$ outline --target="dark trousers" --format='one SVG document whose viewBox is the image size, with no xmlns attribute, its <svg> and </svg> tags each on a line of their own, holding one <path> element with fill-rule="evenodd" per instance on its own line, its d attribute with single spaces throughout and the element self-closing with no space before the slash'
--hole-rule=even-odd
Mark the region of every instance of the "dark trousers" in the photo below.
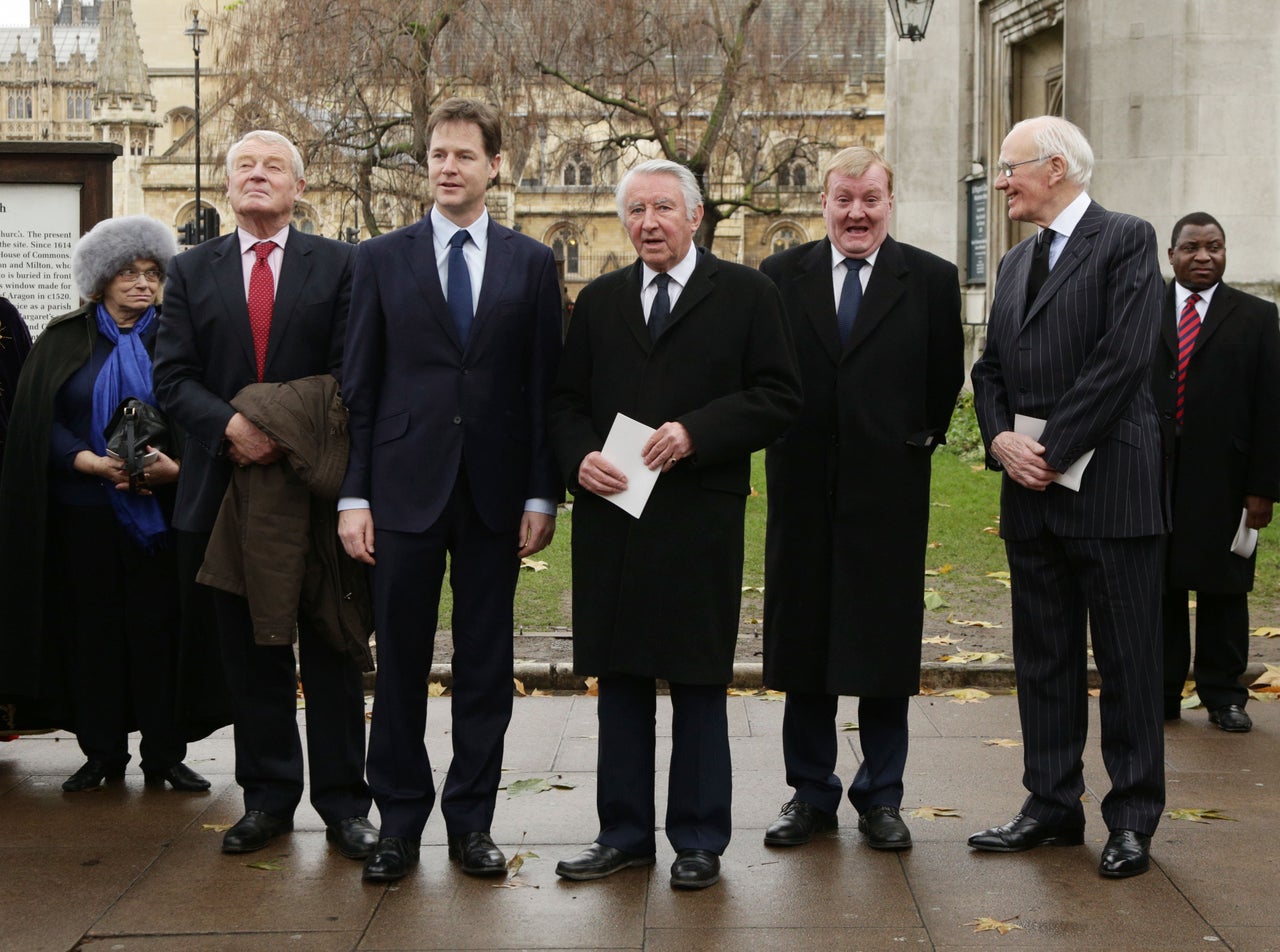
<svg viewBox="0 0 1280 952">
<path fill-rule="evenodd" d="M 1248 659 L 1249 620 L 1247 594 L 1217 594 L 1196 592 L 1195 679 L 1198 695 L 1206 708 L 1213 709 L 1229 705 L 1246 706 L 1249 692 L 1241 683 Z M 1166 707 L 1176 710 L 1191 661 L 1191 637 L 1187 590 L 1172 590 L 1165 593 L 1163 613 L 1164 650 L 1164 695 Z"/>
<path fill-rule="evenodd" d="M 1160 671 L 1160 591 L 1164 541 L 1162 536 L 1110 539 L 1063 538 L 1046 532 L 1035 540 L 1006 542 L 1012 584 L 1013 642 L 1019 708 L 1024 744 L 1024 785 L 1030 793 L 1022 811 L 1034 819 L 1055 824 L 1082 823 L 1083 751 L 1088 727 L 1087 670 L 1088 633 L 1103 686 L 1100 701 L 1102 755 L 1112 786 L 1101 805 L 1106 827 L 1150 834 L 1156 829 L 1164 803 L 1164 774 Z"/>
<path fill-rule="evenodd" d="M 297 687 L 299 666 L 305 697 L 305 721 L 311 802 L 327 825 L 354 816 L 367 816 L 371 800 L 364 776 L 365 725 L 362 676 L 357 664 L 343 652 L 329 646 L 303 613 L 299 615 L 297 654 L 291 645 L 256 645 L 247 599 L 217 590 L 213 595 L 226 681 L 232 704 L 237 781 L 243 790 L 245 810 L 257 810 L 281 818 L 291 818 L 304 790 L 304 758 L 297 723 Z M 209 539 L 207 534 L 181 533 L 181 543 L 202 553 Z M 199 564 L 191 550 L 184 555 L 184 564 Z"/>
<path fill-rule="evenodd" d="M 787 692 L 783 723 L 783 751 L 787 782 L 795 791 L 795 799 L 808 803 L 829 814 L 837 812 L 843 789 L 841 780 L 834 772 L 837 756 L 837 732 L 834 720 L 839 697 L 832 695 Z M 860 814 L 877 805 L 900 807 L 903 796 L 903 777 L 908 751 L 908 720 L 909 698 L 860 698 L 858 704 L 858 733 L 863 759 L 848 792 L 849 800 Z"/>
<path fill-rule="evenodd" d="M 425 740 L 427 692 L 446 556 L 450 558 L 449 580 L 453 595 L 452 757 L 440 802 L 449 836 L 490 830 L 500 778 L 505 732 L 511 718 L 513 691 L 513 600 L 519 567 L 516 531 L 493 533 L 478 515 L 463 472 L 440 519 L 423 534 L 375 529 L 376 565 L 373 571 L 373 593 L 377 635 L 377 680 L 367 771 L 381 818 L 381 836 L 419 839 L 434 804 L 435 790 Z"/>
<path fill-rule="evenodd" d="M 699 849 L 722 854 L 731 837 L 732 772 L 727 727 L 727 698 L 725 685 L 692 685 L 673 683 L 669 685 L 673 714 L 667 809 L 665 823 L 667 837 L 674 850 Z M 645 855 L 655 853 L 655 750 L 656 686 L 653 678 L 614 674 L 599 678 L 598 719 L 599 723 L 597 808 L 601 830 L 595 841 L 629 853 Z"/>
<path fill-rule="evenodd" d="M 87 758 L 122 766 L 129 761 L 128 733 L 135 724 L 142 734 L 140 746 L 143 767 L 149 770 L 163 770 L 183 760 L 187 746 L 176 724 L 174 702 L 178 607 L 177 578 L 172 550 L 162 549 L 149 556 L 138 547 L 121 526 L 110 507 L 54 506 L 50 510 L 49 544 L 55 546 L 62 579 L 51 580 L 69 627 L 68 682 L 77 742 Z"/>
</svg>

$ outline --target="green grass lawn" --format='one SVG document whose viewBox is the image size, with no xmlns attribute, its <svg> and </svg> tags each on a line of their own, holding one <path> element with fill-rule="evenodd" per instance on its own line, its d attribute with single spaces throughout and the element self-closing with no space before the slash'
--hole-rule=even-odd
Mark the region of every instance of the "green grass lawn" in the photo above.
<svg viewBox="0 0 1280 952">
<path fill-rule="evenodd" d="M 1000 474 L 986 471 L 970 395 L 962 394 L 946 445 L 933 458 L 932 498 L 926 578 L 922 587 L 936 590 L 958 613 L 981 618 L 981 610 L 987 601 L 1007 604 L 1008 592 L 987 573 L 1008 572 L 1003 543 L 997 536 Z M 562 508 L 553 545 L 533 558 L 548 565 L 544 571 L 521 570 L 514 617 L 518 628 L 539 631 L 572 626 L 570 552 L 572 511 Z M 743 630 L 757 630 L 763 597 L 754 589 L 764 586 L 764 542 L 767 501 L 763 451 L 753 457 L 752 482 L 755 493 L 747 499 L 743 581 Z M 1259 548 L 1257 578 L 1251 602 L 1251 621 L 1254 626 L 1280 626 L 1280 549 L 1273 540 L 1280 532 L 1280 526 L 1263 532 Z M 441 604 L 440 628 L 449 628 L 451 599 L 446 585 Z"/>
</svg>

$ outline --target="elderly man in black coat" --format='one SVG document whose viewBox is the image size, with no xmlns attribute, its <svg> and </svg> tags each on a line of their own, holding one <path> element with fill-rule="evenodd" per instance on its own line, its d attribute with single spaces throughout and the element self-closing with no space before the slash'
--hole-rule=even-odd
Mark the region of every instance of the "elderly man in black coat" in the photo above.
<svg viewBox="0 0 1280 952">
<path fill-rule="evenodd" d="M 1244 709 L 1249 695 L 1240 682 L 1248 657 L 1248 593 L 1254 584 L 1255 552 L 1233 551 L 1232 544 L 1243 515 L 1248 528 L 1260 529 L 1270 524 L 1274 500 L 1280 498 L 1280 333 L 1276 305 L 1226 285 L 1221 281 L 1226 265 L 1225 236 L 1221 225 L 1209 214 L 1196 211 L 1176 223 L 1168 253 L 1175 277 L 1167 288 L 1161 318 L 1161 345 L 1157 348 L 1153 368 L 1153 392 L 1161 412 L 1173 505 L 1173 530 L 1169 540 L 1164 610 L 1164 714 L 1166 721 L 1180 717 L 1180 696 L 1191 658 L 1188 591 L 1196 591 L 1195 681 L 1210 722 L 1226 732 L 1248 732 L 1253 724 Z"/>
<path fill-rule="evenodd" d="M 932 452 L 944 439 L 964 373 L 957 267 L 932 254 L 895 241 L 887 232 L 893 205 L 893 170 L 880 153 L 854 146 L 834 155 L 824 171 L 822 204 L 828 237 L 773 255 L 760 266 L 781 290 L 800 368 L 805 401 L 801 416 L 767 454 L 769 510 L 766 549 L 764 660 L 766 685 L 787 692 L 782 739 L 787 782 L 795 791 L 765 835 L 766 845 L 795 846 L 834 828 L 843 785 L 836 773 L 837 735 L 834 720 L 839 695 L 857 695 L 862 762 L 847 793 L 871 848 L 897 850 L 911 847 L 910 833 L 899 813 L 908 745 L 908 703 L 919 688 L 923 583 Z"/>
<path fill-rule="evenodd" d="M 719 881 L 719 858 L 730 838 L 731 767 L 727 734 L 726 683 L 731 680 L 741 589 L 745 501 L 750 489 L 750 454 L 779 437 L 800 406 L 799 385 L 777 291 L 762 275 L 692 246 L 703 210 L 693 174 L 675 163 L 656 159 L 633 168 L 617 186 L 619 212 L 640 259 L 591 283 L 577 300 L 550 405 L 550 436 L 566 482 L 573 491 L 574 669 L 580 675 L 599 675 L 598 837 L 584 852 L 557 865 L 557 875 L 574 880 L 596 879 L 655 861 L 655 678 L 669 681 L 674 715 L 666 833 L 677 854 L 670 881 L 673 888 L 700 889 Z M 607 499 L 627 486 L 623 471 L 600 451 L 618 413 L 656 429 L 642 449 L 644 466 L 662 471 L 641 515 L 636 519 Z"/>
</svg>

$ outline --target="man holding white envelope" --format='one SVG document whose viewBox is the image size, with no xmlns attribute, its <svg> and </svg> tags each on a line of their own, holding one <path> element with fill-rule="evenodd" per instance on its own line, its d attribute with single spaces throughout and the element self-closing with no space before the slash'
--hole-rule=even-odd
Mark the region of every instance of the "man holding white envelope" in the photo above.
<svg viewBox="0 0 1280 952">
<path fill-rule="evenodd" d="M 1191 653 L 1188 592 L 1196 591 L 1195 682 L 1211 723 L 1226 732 L 1246 733 L 1253 725 L 1245 709 L 1249 694 L 1240 681 L 1248 661 L 1248 593 L 1253 587 L 1257 530 L 1270 524 L 1274 500 L 1280 497 L 1280 331 L 1276 305 L 1233 288 L 1221 281 L 1226 265 L 1225 236 L 1221 225 L 1208 213 L 1195 212 L 1181 218 L 1174 227 L 1168 255 L 1175 279 L 1167 288 L 1161 320 L 1162 341 L 1153 364 L 1152 385 L 1165 427 L 1165 450 L 1172 491 L 1173 529 L 1169 542 L 1164 619 L 1164 719 L 1177 720 Z"/>
<path fill-rule="evenodd" d="M 589 284 L 577 299 L 549 409 L 549 433 L 562 472 L 575 497 L 573 516 L 574 670 L 599 677 L 598 835 L 586 851 L 557 865 L 558 876 L 585 881 L 655 862 L 655 679 L 669 681 L 673 707 L 672 744 L 666 834 L 677 855 L 670 878 L 674 888 L 700 889 L 719 881 L 719 858 L 731 836 L 731 769 L 727 731 L 726 684 L 730 681 L 739 620 L 745 503 L 750 490 L 750 454 L 779 438 L 800 408 L 799 382 L 778 291 L 760 272 L 721 260 L 692 243 L 703 213 L 698 184 L 686 167 L 658 159 L 632 168 L 617 185 L 618 212 L 640 259 Z M 633 499 L 640 469 L 659 473 L 647 500 Z M 629 443 L 622 430 L 651 427 Z"/>
</svg>

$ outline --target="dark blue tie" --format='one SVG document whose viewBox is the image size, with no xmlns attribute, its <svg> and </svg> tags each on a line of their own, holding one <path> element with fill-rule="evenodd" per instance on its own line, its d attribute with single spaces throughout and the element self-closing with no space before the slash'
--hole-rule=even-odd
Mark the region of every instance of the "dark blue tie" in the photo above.
<svg viewBox="0 0 1280 952">
<path fill-rule="evenodd" d="M 473 316 L 472 291 L 470 277 L 463 249 L 464 245 L 470 237 L 467 230 L 459 229 L 450 240 L 450 249 L 448 267 L 448 309 L 457 330 L 460 342 L 466 345 Z"/>
<path fill-rule="evenodd" d="M 669 274 L 665 273 L 657 274 L 652 282 L 657 290 L 651 307 L 648 324 L 651 336 L 651 340 L 656 341 L 667 325 L 670 315 L 670 301 L 668 287 L 671 279 Z"/>
<path fill-rule="evenodd" d="M 859 273 L 865 262 L 863 259 L 846 258 L 845 262 L 846 274 L 844 279 L 840 301 L 837 312 L 837 319 L 841 345 L 843 347 L 848 345 L 862 296 L 863 291 Z"/>
</svg>

